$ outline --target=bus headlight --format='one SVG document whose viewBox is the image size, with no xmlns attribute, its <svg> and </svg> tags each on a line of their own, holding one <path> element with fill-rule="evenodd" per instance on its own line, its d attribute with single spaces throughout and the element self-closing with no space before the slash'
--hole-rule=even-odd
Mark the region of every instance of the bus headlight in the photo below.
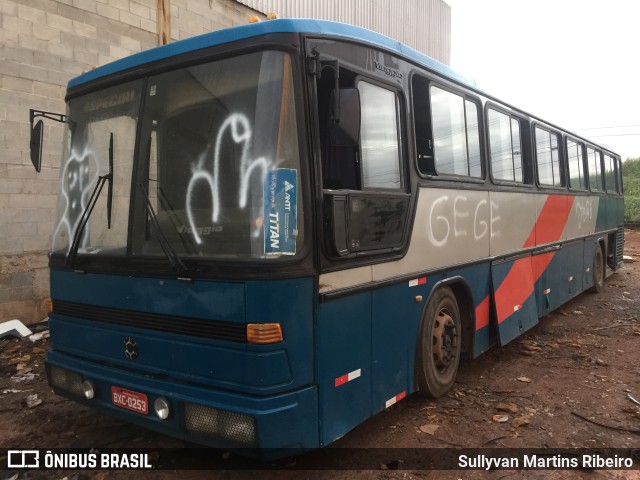
<svg viewBox="0 0 640 480">
<path fill-rule="evenodd" d="M 163 397 L 157 397 L 154 402 L 154 409 L 157 416 L 162 420 L 167 419 L 170 413 L 170 406 L 168 400 Z"/>
</svg>

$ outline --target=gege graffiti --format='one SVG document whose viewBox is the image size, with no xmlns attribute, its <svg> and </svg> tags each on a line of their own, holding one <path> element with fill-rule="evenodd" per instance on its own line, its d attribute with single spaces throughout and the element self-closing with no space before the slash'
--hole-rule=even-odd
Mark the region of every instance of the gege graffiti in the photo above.
<svg viewBox="0 0 640 480">
<path fill-rule="evenodd" d="M 499 236 L 501 232 L 498 228 L 501 218 L 499 214 L 499 207 L 496 202 L 483 198 L 479 200 L 469 198 L 465 195 L 443 195 L 434 199 L 431 203 L 427 228 L 428 239 L 433 246 L 440 247 L 446 245 L 451 238 L 468 237 L 478 241 L 484 238 L 488 235 L 492 238 Z"/>
</svg>

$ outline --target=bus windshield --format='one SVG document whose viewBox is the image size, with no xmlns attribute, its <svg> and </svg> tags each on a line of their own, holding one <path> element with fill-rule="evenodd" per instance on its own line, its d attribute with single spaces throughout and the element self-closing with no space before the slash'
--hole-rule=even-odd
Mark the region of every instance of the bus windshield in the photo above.
<svg viewBox="0 0 640 480">
<path fill-rule="evenodd" d="M 203 259 L 253 259 L 295 255 L 302 245 L 302 198 L 298 194 L 300 163 L 290 55 L 281 52 L 265 51 L 181 68 L 147 78 L 145 86 L 141 80 L 70 101 L 70 147 L 65 155 L 64 165 L 73 175 L 63 173 L 58 214 L 58 228 L 54 237 L 54 252 L 66 252 L 86 201 L 107 161 L 109 137 L 113 133 L 113 222 L 109 230 L 106 219 L 106 193 L 102 194 L 85 229 L 78 254 L 111 254 L 141 257 L 172 257 Z M 83 171 L 80 185 L 75 178 L 75 171 Z M 68 205 L 76 205 L 76 211 L 71 218 Z M 135 131 L 140 132 L 140 140 L 135 142 Z"/>
<path fill-rule="evenodd" d="M 108 228 L 107 213 L 108 192 L 102 192 L 89 218 L 89 223 L 82 230 L 78 253 L 95 255 L 105 253 L 122 255 L 126 253 L 131 180 L 135 146 L 135 136 L 141 95 L 142 81 L 135 81 L 70 100 L 67 109 L 68 119 L 61 166 L 57 208 L 57 218 L 53 234 L 52 253 L 69 253 L 73 240 L 80 225 L 82 216 L 87 213 L 90 199 L 100 176 L 109 174 L 109 157 L 113 157 L 112 198 L 112 228 Z M 113 142 L 113 154 L 108 153 Z"/>
</svg>

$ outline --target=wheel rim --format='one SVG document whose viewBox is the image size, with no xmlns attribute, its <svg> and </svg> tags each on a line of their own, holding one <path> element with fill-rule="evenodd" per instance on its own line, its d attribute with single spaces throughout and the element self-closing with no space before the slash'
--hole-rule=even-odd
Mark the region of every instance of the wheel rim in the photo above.
<svg viewBox="0 0 640 480">
<path fill-rule="evenodd" d="M 434 366 L 439 373 L 443 373 L 455 363 L 458 340 L 458 331 L 455 322 L 450 313 L 447 309 L 443 308 L 437 314 L 433 323 L 432 336 L 432 351 Z"/>
<path fill-rule="evenodd" d="M 597 284 L 600 286 L 603 284 L 603 269 L 602 254 L 600 249 L 599 248 L 596 252 L 594 270 Z"/>
</svg>

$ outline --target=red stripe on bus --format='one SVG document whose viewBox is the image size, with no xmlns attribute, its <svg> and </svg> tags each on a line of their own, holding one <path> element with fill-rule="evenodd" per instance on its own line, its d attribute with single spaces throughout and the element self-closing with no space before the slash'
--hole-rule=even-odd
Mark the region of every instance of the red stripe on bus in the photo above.
<svg viewBox="0 0 640 480">
<path fill-rule="evenodd" d="M 533 292 L 533 285 L 531 257 L 527 257 L 515 261 L 509 272 L 495 293 L 496 310 L 498 323 L 501 323 L 514 313 L 516 306 L 522 306 Z"/>
<path fill-rule="evenodd" d="M 476 322 L 476 330 L 479 330 L 489 325 L 490 313 L 489 311 L 490 307 L 490 297 L 488 294 L 483 301 L 477 306 L 475 310 Z"/>
<path fill-rule="evenodd" d="M 532 256 L 533 277 L 535 282 L 541 277 L 546 270 L 549 264 L 553 258 L 555 254 L 552 252 L 543 254 Z"/>
<path fill-rule="evenodd" d="M 498 322 L 501 323 L 514 313 L 514 307 L 519 306 L 521 307 L 533 292 L 533 288 L 520 280 L 530 266 L 533 276 L 533 286 L 542 275 L 554 256 L 554 252 L 521 259 L 516 261 L 503 281 L 494 294 Z M 566 226 L 574 201 L 574 196 L 556 195 L 549 195 L 523 247 L 527 248 L 548 243 L 559 241 Z M 489 295 L 476 308 L 476 330 L 483 328 L 489 324 Z M 533 261 L 531 265 L 526 265 L 529 260 Z"/>
<path fill-rule="evenodd" d="M 574 201 L 574 196 L 556 195 L 549 195 L 532 229 L 528 238 L 522 248 L 527 248 L 553 242 L 560 240 L 570 214 Z"/>
<path fill-rule="evenodd" d="M 514 309 L 517 305 L 521 307 L 525 300 L 533 293 L 533 289 L 528 288 L 519 279 L 518 275 L 523 273 L 522 270 L 527 268 L 526 262 L 530 259 L 532 262 L 533 285 L 542 275 L 555 255 L 552 251 L 547 253 L 517 260 L 507 276 L 495 293 L 496 309 L 498 312 L 499 323 L 503 321 L 510 315 L 514 313 Z M 488 296 L 475 308 L 476 320 L 476 330 L 486 327 L 489 323 L 490 313 L 490 297 Z M 514 271 L 518 263 L 518 270 Z M 499 304 L 502 310 L 497 309 Z"/>
</svg>

